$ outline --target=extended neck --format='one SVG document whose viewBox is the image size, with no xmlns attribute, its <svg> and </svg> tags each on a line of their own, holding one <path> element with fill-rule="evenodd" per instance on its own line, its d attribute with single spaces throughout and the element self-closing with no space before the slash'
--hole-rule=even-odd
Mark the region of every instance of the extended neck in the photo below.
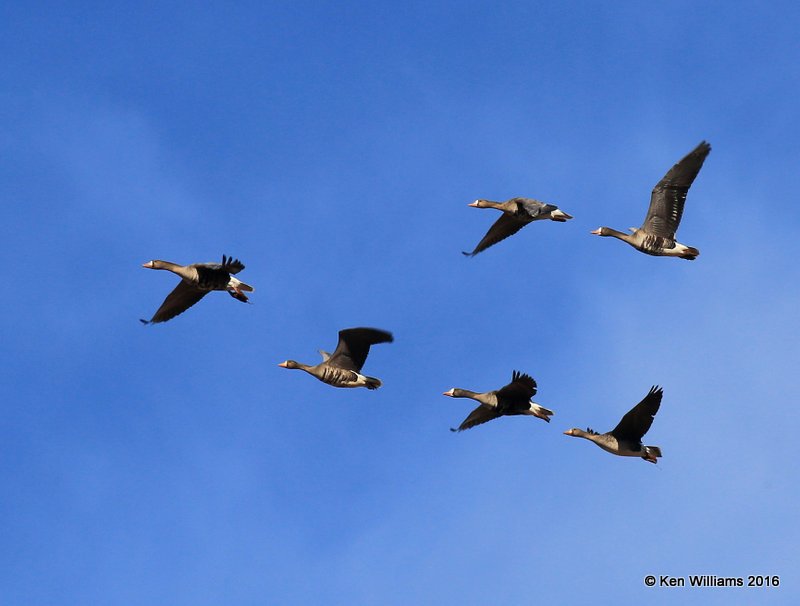
<svg viewBox="0 0 800 606">
<path fill-rule="evenodd" d="M 625 242 L 635 246 L 637 244 L 638 240 L 634 234 L 630 234 L 618 231 L 612 228 L 608 227 L 600 227 L 594 234 L 606 237 L 610 236 L 621 240 Z"/>
<path fill-rule="evenodd" d="M 143 267 L 153 269 L 170 271 L 189 281 L 196 281 L 197 277 L 197 272 L 195 268 L 188 266 L 182 266 L 171 262 L 160 260 L 153 260 L 143 265 Z"/>
<path fill-rule="evenodd" d="M 502 210 L 502 204 L 497 202 L 492 201 L 488 200 L 480 199 L 468 205 L 470 206 L 480 208 L 497 208 Z"/>
<path fill-rule="evenodd" d="M 596 443 L 599 441 L 600 435 L 596 433 L 587 431 L 578 428 L 574 428 L 565 433 L 571 436 L 584 438 L 588 440 L 592 441 Z"/>
<path fill-rule="evenodd" d="M 314 371 L 321 365 L 313 366 L 292 360 L 288 360 L 284 362 L 279 364 L 278 366 L 289 369 L 298 369 L 302 370 L 311 374 L 315 374 Z"/>
<path fill-rule="evenodd" d="M 461 398 L 468 398 L 480 402 L 480 403 L 493 408 L 497 406 L 497 397 L 492 393 L 480 393 L 462 389 L 454 388 L 452 391 L 452 397 Z"/>
</svg>

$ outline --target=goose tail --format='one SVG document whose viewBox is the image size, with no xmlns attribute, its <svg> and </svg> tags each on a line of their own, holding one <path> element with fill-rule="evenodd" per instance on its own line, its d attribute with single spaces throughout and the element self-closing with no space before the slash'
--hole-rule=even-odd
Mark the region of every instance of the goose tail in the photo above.
<svg viewBox="0 0 800 606">
<path fill-rule="evenodd" d="M 534 402 L 530 402 L 530 410 L 529 414 L 541 419 L 549 423 L 550 421 L 550 417 L 554 415 L 553 411 L 542 406 Z"/>
<path fill-rule="evenodd" d="M 373 377 L 365 376 L 365 387 L 370 390 L 375 390 L 382 386 L 381 380 Z"/>
<path fill-rule="evenodd" d="M 564 212 L 559 209 L 556 209 L 551 212 L 551 220 L 559 222 L 565 222 L 574 217 Z"/>
<path fill-rule="evenodd" d="M 231 277 L 228 284 L 229 288 L 232 288 L 248 292 L 254 292 L 254 288 L 251 286 L 233 277 Z"/>
<path fill-rule="evenodd" d="M 696 248 L 687 246 L 683 253 L 681 257 L 688 260 L 694 260 L 698 255 L 699 257 L 700 251 Z"/>
<path fill-rule="evenodd" d="M 657 446 L 645 446 L 644 449 L 645 454 L 642 458 L 649 462 L 653 463 L 657 463 L 657 458 L 661 458 L 662 454 L 661 449 Z"/>
</svg>

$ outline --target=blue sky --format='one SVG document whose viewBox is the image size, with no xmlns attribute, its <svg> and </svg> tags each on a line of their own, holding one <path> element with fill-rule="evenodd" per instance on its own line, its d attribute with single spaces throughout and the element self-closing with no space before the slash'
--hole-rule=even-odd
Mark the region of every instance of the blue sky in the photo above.
<svg viewBox="0 0 800 606">
<path fill-rule="evenodd" d="M 586 603 L 594 596 L 655 604 L 797 603 L 798 554 L 795 380 L 799 349 L 796 191 L 798 182 L 798 8 L 794 2 L 621 2 L 564 2 L 248 3 L 190 6 L 178 3 L 9 3 L 0 9 L 0 192 L 7 267 L 2 328 L 3 421 L 0 425 L 0 591 L 3 604 L 475 604 Z M 622 229 L 642 223 L 652 187 L 670 166 L 705 138 L 714 147 L 689 195 L 678 239 L 702 250 L 697 262 L 647 257 L 621 243 L 588 235 L 601 224 Z M 166 325 L 141 327 L 176 283 L 173 275 L 141 269 L 145 260 L 217 261 L 224 252 L 248 265 L 240 277 L 257 288 L 248 307 L 219 292 Z M 380 391 L 338 390 L 275 365 L 288 358 L 314 363 L 319 348 L 332 350 L 339 328 L 372 325 L 393 331 L 396 343 L 374 347 L 364 371 L 385 381 Z M 502 419 L 458 435 L 448 432 L 471 411 L 470 402 L 440 396 L 452 386 L 484 391 L 504 385 L 515 368 L 532 374 L 540 385 L 536 400 L 556 412 L 551 425 L 529 418 Z M 616 457 L 561 433 L 572 426 L 609 430 L 655 384 L 664 385 L 664 401 L 647 439 L 665 452 L 658 466 Z M 465 206 L 476 198 L 505 199 L 519 194 L 553 202 L 576 218 L 566 224 L 536 224 L 473 259 L 463 258 L 498 215 Z M 777 589 L 648 589 L 646 574 L 782 575 Z"/>
</svg>

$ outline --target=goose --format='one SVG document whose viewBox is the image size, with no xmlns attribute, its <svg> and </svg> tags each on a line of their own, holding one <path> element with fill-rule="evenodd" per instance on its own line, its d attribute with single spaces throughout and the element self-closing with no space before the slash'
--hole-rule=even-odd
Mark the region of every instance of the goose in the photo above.
<svg viewBox="0 0 800 606">
<path fill-rule="evenodd" d="M 466 256 L 471 257 L 516 233 L 526 225 L 534 221 L 548 219 L 559 222 L 564 222 L 574 217 L 562 211 L 556 206 L 528 198 L 514 197 L 502 203 L 481 199 L 477 200 L 467 206 L 479 208 L 493 208 L 503 211 L 502 215 L 493 225 L 471 253 L 467 252 L 461 252 Z"/>
<path fill-rule="evenodd" d="M 653 256 L 667 256 L 678 257 L 693 261 L 700 253 L 698 249 L 679 243 L 674 239 L 681 219 L 688 191 L 699 172 L 711 149 L 711 145 L 703 140 L 696 148 L 674 165 L 656 185 L 651 194 L 651 200 L 644 222 L 640 228 L 629 228 L 630 234 L 623 233 L 608 227 L 601 227 L 589 233 L 605 237 L 611 236 L 620 239 L 640 251 Z"/>
<path fill-rule="evenodd" d="M 650 428 L 655 416 L 659 409 L 663 394 L 662 388 L 654 385 L 645 397 L 637 405 L 624 415 L 616 427 L 607 433 L 599 434 L 588 427 L 586 431 L 576 428 L 566 430 L 565 435 L 584 438 L 593 442 L 602 449 L 619 456 L 640 457 L 651 463 L 657 463 L 657 458 L 662 456 L 661 449 L 657 446 L 645 446 L 642 442 L 642 438 Z"/>
<path fill-rule="evenodd" d="M 168 270 L 180 276 L 181 280 L 175 288 L 167 297 L 150 320 L 140 320 L 144 325 L 165 322 L 182 313 L 199 301 L 212 290 L 224 290 L 239 301 L 247 302 L 248 298 L 243 291 L 250 292 L 255 291 L 253 287 L 231 276 L 246 268 L 239 260 L 223 255 L 221 264 L 213 263 L 199 263 L 184 266 L 161 260 L 152 260 L 145 263 L 141 267 L 158 270 Z"/>
<path fill-rule="evenodd" d="M 554 412 L 530 400 L 537 392 L 537 382 L 529 375 L 513 370 L 511 382 L 498 390 L 482 393 L 478 393 L 463 389 L 453 388 L 442 394 L 454 398 L 469 398 L 477 401 L 481 404 L 470 413 L 457 429 L 451 428 L 453 432 L 459 432 L 487 422 L 505 415 L 531 415 L 539 418 L 549 423 Z"/>
<path fill-rule="evenodd" d="M 366 360 L 371 345 L 393 342 L 393 335 L 386 331 L 373 328 L 360 327 L 340 330 L 338 343 L 332 355 L 319 349 L 323 362 L 313 366 L 290 360 L 281 363 L 277 366 L 290 369 L 300 369 L 310 374 L 319 380 L 335 387 L 349 388 L 364 387 L 371 390 L 381 387 L 382 383 L 379 379 L 363 375 L 360 372 Z"/>
</svg>

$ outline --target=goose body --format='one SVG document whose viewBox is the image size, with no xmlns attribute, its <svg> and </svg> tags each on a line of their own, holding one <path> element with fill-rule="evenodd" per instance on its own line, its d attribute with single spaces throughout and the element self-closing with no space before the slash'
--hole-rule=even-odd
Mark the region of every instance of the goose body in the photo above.
<svg viewBox="0 0 800 606">
<path fill-rule="evenodd" d="M 458 388 L 453 388 L 442 395 L 457 398 L 468 398 L 477 401 L 480 405 L 472 411 L 457 429 L 451 427 L 451 431 L 462 431 L 497 418 L 508 415 L 532 415 L 548 422 L 554 412 L 532 401 L 531 398 L 536 394 L 537 388 L 535 380 L 529 375 L 513 370 L 511 382 L 498 390 L 480 393 Z"/>
<path fill-rule="evenodd" d="M 223 255 L 221 264 L 213 263 L 201 263 L 184 266 L 163 260 L 154 260 L 144 263 L 142 267 L 151 269 L 171 271 L 180 277 L 181 281 L 167 297 L 151 319 L 140 321 L 146 324 L 165 322 L 182 313 L 199 301 L 208 293 L 215 290 L 226 291 L 233 297 L 242 302 L 248 302 L 248 297 L 243 293 L 255 291 L 253 287 L 232 276 L 246 268 L 239 260 Z"/>
<path fill-rule="evenodd" d="M 663 394 L 662 388 L 654 385 L 641 402 L 624 415 L 616 427 L 608 433 L 600 434 L 589 428 L 585 431 L 577 428 L 566 430 L 565 435 L 587 439 L 606 451 L 619 456 L 639 457 L 651 463 L 657 463 L 657 458 L 662 456 L 661 449 L 657 446 L 645 446 L 642 442 L 643 437 L 651 427 L 655 415 L 659 409 Z"/>
<path fill-rule="evenodd" d="M 699 172 L 711 149 L 711 145 L 704 141 L 672 167 L 653 189 L 650 204 L 644 222 L 640 228 L 629 228 L 630 234 L 624 233 L 608 227 L 600 227 L 590 233 L 606 237 L 610 236 L 622 240 L 640 251 L 653 256 L 670 256 L 693 260 L 700 254 L 698 249 L 676 242 L 675 236 L 681 220 L 688 191 Z"/>
<path fill-rule="evenodd" d="M 539 220 L 550 220 L 560 222 L 564 222 L 574 217 L 562 211 L 556 206 L 528 198 L 516 197 L 501 203 L 482 199 L 477 200 L 467 206 L 479 208 L 492 208 L 502 211 L 502 215 L 493 225 L 471 253 L 463 252 L 465 256 L 473 256 L 516 233 L 529 223 Z"/>
<path fill-rule="evenodd" d="M 349 388 L 364 387 L 371 390 L 379 388 L 383 383 L 379 379 L 361 374 L 361 370 L 366 360 L 371 345 L 394 341 L 391 333 L 378 329 L 361 327 L 346 329 L 339 331 L 339 340 L 336 348 L 332 354 L 320 350 L 323 361 L 316 365 L 310 365 L 291 360 L 287 360 L 278 366 L 290 369 L 300 369 L 310 374 L 319 380 L 335 387 Z"/>
</svg>

